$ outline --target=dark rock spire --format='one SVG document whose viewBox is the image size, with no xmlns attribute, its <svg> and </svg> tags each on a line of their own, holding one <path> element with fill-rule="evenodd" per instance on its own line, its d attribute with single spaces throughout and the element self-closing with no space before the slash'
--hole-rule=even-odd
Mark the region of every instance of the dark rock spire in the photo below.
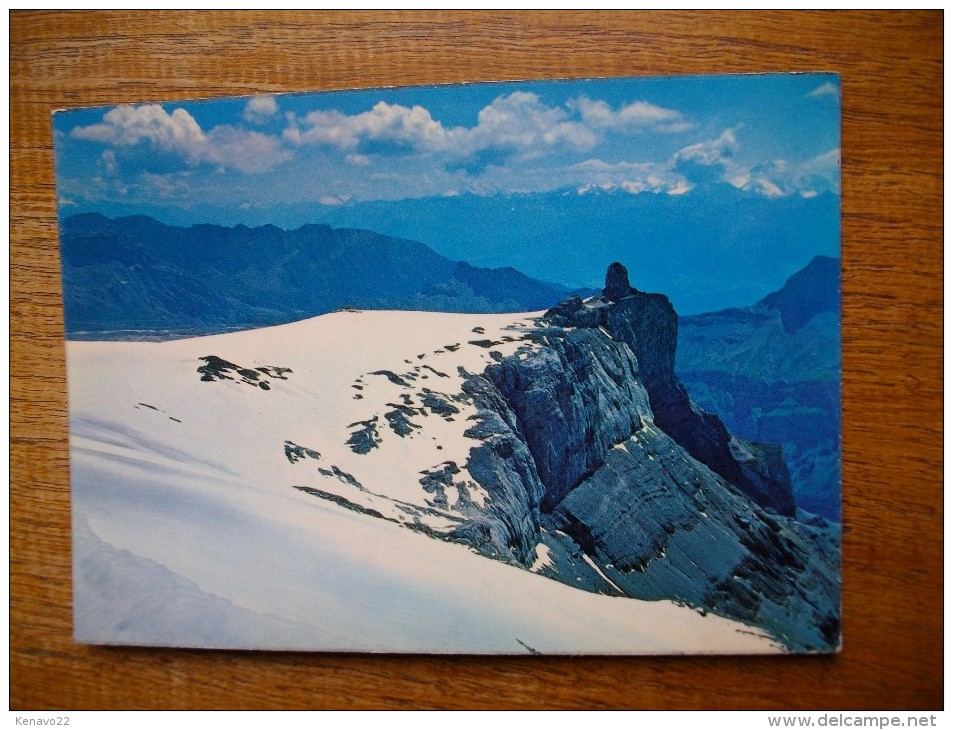
<svg viewBox="0 0 953 730">
<path fill-rule="evenodd" d="M 634 292 L 629 282 L 628 273 L 626 267 L 619 262 L 613 262 L 608 268 L 605 280 L 605 287 L 603 291 L 603 296 L 607 299 L 614 302 L 632 295 Z"/>
<path fill-rule="evenodd" d="M 630 287 L 626 268 L 620 262 L 609 265 L 603 297 L 606 301 L 588 304 L 578 299 L 570 299 L 547 312 L 547 318 L 557 326 L 602 328 L 615 340 L 626 344 L 638 361 L 638 379 L 647 392 L 655 424 L 694 458 L 738 488 L 761 506 L 787 516 L 793 515 L 795 507 L 788 474 L 782 460 L 758 447 L 752 447 L 759 453 L 751 458 L 738 451 L 738 443 L 716 415 L 703 412 L 691 402 L 687 392 L 675 373 L 675 356 L 678 333 L 678 317 L 668 298 L 660 294 L 644 293 Z M 576 474 L 562 462 L 551 468 L 554 483 L 565 482 L 555 495 L 562 498 Z M 556 437 L 549 435 L 541 437 L 541 449 L 552 449 Z M 566 447 L 565 453 L 576 453 L 573 449 Z M 537 463 L 541 464 L 544 458 L 537 455 Z"/>
</svg>

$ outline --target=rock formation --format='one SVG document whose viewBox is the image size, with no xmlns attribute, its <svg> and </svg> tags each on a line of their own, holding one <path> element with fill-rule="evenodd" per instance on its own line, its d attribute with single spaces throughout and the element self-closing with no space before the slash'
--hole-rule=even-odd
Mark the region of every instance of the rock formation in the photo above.
<svg viewBox="0 0 953 730">
<path fill-rule="evenodd" d="M 837 259 L 816 256 L 808 266 L 791 276 L 782 288 L 751 306 L 679 317 L 679 340 L 675 370 L 693 401 L 708 410 L 716 410 L 731 434 L 781 444 L 791 472 L 794 499 L 799 508 L 835 521 L 840 520 L 840 414 L 841 410 L 840 267 Z"/>
<path fill-rule="evenodd" d="M 465 389 L 479 409 L 479 421 L 468 434 L 483 441 L 472 450 L 466 469 L 492 498 L 452 535 L 489 555 L 529 567 L 541 542 L 555 558 L 541 573 L 569 584 L 611 594 L 653 599 L 669 598 L 759 626 L 792 649 L 829 650 L 839 641 L 839 533 L 824 520 L 797 521 L 787 471 L 778 447 L 753 443 L 732 436 L 717 417 L 694 406 L 674 373 L 677 317 L 666 296 L 638 292 L 629 285 L 625 266 L 611 265 L 603 295 L 584 301 L 574 297 L 548 311 L 535 334 L 539 347 L 501 359 L 467 381 Z"/>
<path fill-rule="evenodd" d="M 636 291 L 630 286 L 627 268 L 619 262 L 613 262 L 608 268 L 605 280 L 605 286 L 602 297 L 610 301 L 615 302 L 632 295 Z"/>
</svg>

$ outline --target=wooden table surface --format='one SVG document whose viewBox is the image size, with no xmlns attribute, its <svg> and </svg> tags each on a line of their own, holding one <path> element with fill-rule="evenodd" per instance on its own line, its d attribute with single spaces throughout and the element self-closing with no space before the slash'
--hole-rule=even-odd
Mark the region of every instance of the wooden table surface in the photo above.
<svg viewBox="0 0 953 730">
<path fill-rule="evenodd" d="M 10 699 L 12 709 L 125 708 L 489 708 L 941 708 L 943 700 L 942 543 L 942 12 L 839 13 L 577 12 L 56 12 L 12 11 L 10 15 L 11 306 Z M 50 122 L 50 110 L 70 106 L 270 92 L 488 80 L 796 70 L 840 72 L 843 92 L 843 353 L 844 648 L 840 656 L 759 658 L 498 658 L 257 653 L 102 648 L 76 645 L 71 640 L 70 526 L 64 348 Z"/>
</svg>

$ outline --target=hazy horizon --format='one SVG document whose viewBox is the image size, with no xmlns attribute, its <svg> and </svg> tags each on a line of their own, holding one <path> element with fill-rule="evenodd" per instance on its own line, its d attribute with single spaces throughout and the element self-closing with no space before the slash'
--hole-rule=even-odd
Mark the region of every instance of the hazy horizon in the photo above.
<svg viewBox="0 0 953 730">
<path fill-rule="evenodd" d="M 817 254 L 839 256 L 840 146 L 840 85 L 834 74 L 764 74 L 492 83 L 239 97 L 65 110 L 53 115 L 58 211 L 61 219 L 76 213 L 98 212 L 111 217 L 145 214 L 167 224 L 272 225 L 289 230 L 311 221 L 421 241 L 442 255 L 489 268 L 511 266 L 534 278 L 574 286 L 599 286 L 608 261 L 619 260 L 636 270 L 634 286 L 669 293 L 679 310 L 691 313 L 747 304 L 775 289 Z"/>
</svg>

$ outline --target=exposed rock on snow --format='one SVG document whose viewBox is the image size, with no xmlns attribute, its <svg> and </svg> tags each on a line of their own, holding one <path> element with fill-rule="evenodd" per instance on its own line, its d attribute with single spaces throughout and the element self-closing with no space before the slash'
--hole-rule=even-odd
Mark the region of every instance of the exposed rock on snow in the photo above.
<svg viewBox="0 0 953 730">
<path fill-rule="evenodd" d="M 400 312 L 342 312 L 270 329 L 162 343 L 69 343 L 74 505 L 105 542 L 155 561 L 225 600 L 294 621 L 311 621 L 303 598 L 281 602 L 281 590 L 335 606 L 365 589 L 336 592 L 348 565 L 361 554 L 375 596 L 387 585 L 403 601 L 421 593 L 458 611 L 472 591 L 457 577 L 431 575 L 424 554 L 502 587 L 514 570 L 527 597 L 550 595 L 546 578 L 570 585 L 587 610 L 641 603 L 621 597 L 674 601 L 715 616 L 664 604 L 677 615 L 708 623 L 714 637 L 741 621 L 793 650 L 826 650 L 839 641 L 839 534 L 823 519 L 805 524 L 794 519 L 786 470 L 778 449 L 733 438 L 717 418 L 694 407 L 673 372 L 677 319 L 666 297 L 631 290 L 622 265 L 607 275 L 607 295 L 584 301 L 575 297 L 540 315 L 447 315 Z M 629 641 L 603 643 L 605 630 L 583 618 L 562 643 L 543 637 L 566 628 L 565 612 L 576 599 L 554 608 L 540 631 L 528 632 L 503 603 L 465 610 L 477 626 L 502 621 L 539 651 L 640 650 Z M 477 641 L 421 637 L 396 615 L 373 648 L 502 650 L 496 634 Z M 371 633 L 351 602 L 329 612 L 343 629 L 314 648 L 358 647 Z M 298 558 L 326 553 L 334 544 L 326 588 L 274 587 L 272 580 L 309 571 Z M 368 568 L 380 553 L 360 541 L 372 534 L 385 552 L 400 544 L 422 562 L 408 565 L 397 584 L 393 566 Z M 266 543 L 236 568 L 252 532 L 294 536 L 297 551 Z M 249 571 L 261 585 L 253 594 L 224 581 L 236 571 Z M 192 544 L 200 536 L 217 551 L 201 559 L 166 543 Z M 680 635 L 661 645 L 643 639 L 642 651 L 688 650 Z M 113 388 L 90 376 L 108 365 L 125 374 Z M 263 399 L 245 385 L 261 385 L 270 379 L 284 381 Z M 736 638 L 697 647 L 766 646 Z M 425 545 L 392 534 L 398 525 L 415 532 Z M 202 380 L 219 383 L 211 388 L 195 381 L 195 359 L 203 359 Z M 183 417 L 178 423 L 145 416 L 154 410 Z M 356 644 L 347 626 L 364 633 Z"/>
<path fill-rule="evenodd" d="M 467 468 L 490 495 L 490 505 L 500 499 L 506 506 L 508 544 L 488 535 L 484 553 L 498 555 L 508 546 L 510 558 L 527 567 L 536 561 L 541 526 L 578 544 L 587 560 L 570 559 L 548 574 L 571 585 L 584 581 L 601 591 L 607 584 L 626 595 L 654 599 L 665 597 L 765 627 L 794 649 L 818 650 L 837 646 L 839 602 L 839 546 L 835 527 L 809 528 L 794 520 L 788 473 L 777 446 L 753 444 L 731 436 L 717 417 L 693 406 L 673 371 L 678 322 L 666 297 L 631 291 L 618 301 L 573 299 L 548 312 L 535 333 L 545 344 L 525 357 L 509 356 L 467 381 L 487 430 L 473 430 L 482 439 L 495 438 L 495 448 L 475 448 Z M 610 274 L 607 280 L 620 292 L 622 275 Z M 523 447 L 530 452 L 531 460 L 513 458 Z M 592 565 L 602 580 L 593 583 Z"/>
<path fill-rule="evenodd" d="M 216 380 L 235 380 L 267 390 L 271 389 L 268 381 L 262 375 L 277 379 L 287 380 L 286 373 L 292 372 L 290 368 L 270 366 L 260 366 L 253 368 L 246 368 L 213 355 L 200 357 L 206 364 L 197 368 L 203 382 L 212 382 Z"/>
<path fill-rule="evenodd" d="M 317 460 L 320 459 L 320 455 L 317 451 L 298 445 L 293 442 L 286 440 L 284 444 L 284 451 L 286 457 L 292 464 L 303 459 L 308 458 Z"/>
</svg>

